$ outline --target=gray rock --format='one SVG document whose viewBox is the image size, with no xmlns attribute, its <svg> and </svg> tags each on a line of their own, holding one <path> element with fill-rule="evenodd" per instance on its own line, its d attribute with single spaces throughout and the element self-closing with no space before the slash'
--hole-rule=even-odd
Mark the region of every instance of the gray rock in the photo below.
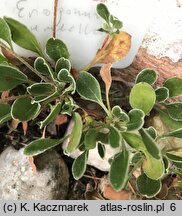
<svg viewBox="0 0 182 216">
<path fill-rule="evenodd" d="M 23 148 L 18 151 L 11 147 L 9 147 L 3 151 L 0 156 L 0 199 L 9 200 L 7 199 L 20 200 L 46 200 L 61 199 L 65 199 L 67 195 L 69 183 L 69 173 L 67 167 L 62 159 L 57 152 L 53 150 L 45 152 L 45 153 L 35 157 L 34 162 L 37 168 L 37 172 L 35 174 L 30 166 L 29 159 L 23 153 Z"/>
</svg>

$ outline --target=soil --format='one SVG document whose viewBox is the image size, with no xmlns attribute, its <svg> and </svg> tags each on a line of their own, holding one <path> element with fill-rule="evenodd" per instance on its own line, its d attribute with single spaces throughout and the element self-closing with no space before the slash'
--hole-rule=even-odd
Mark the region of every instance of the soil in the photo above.
<svg viewBox="0 0 182 216">
<path fill-rule="evenodd" d="M 103 178 L 108 174 L 88 165 L 85 175 L 81 179 L 77 181 L 73 178 L 71 174 L 71 169 L 73 161 L 74 160 L 64 155 L 61 146 L 57 146 L 57 150 L 62 157 L 65 161 L 69 169 L 70 173 L 70 181 L 69 190 L 67 198 L 69 200 L 79 200 L 88 199 L 93 200 L 104 199 L 100 190 L 100 183 Z M 17 128 L 13 130 L 10 126 L 10 121 L 6 124 L 0 126 L 0 138 L 1 142 L 0 147 L 0 154 L 7 146 L 12 145 L 16 149 L 20 149 L 32 141 L 42 136 L 43 131 L 40 130 L 36 123 L 30 123 L 28 127 L 27 135 L 24 135 L 21 124 L 19 124 Z M 113 83 L 111 91 L 112 105 L 118 105 L 122 106 L 125 110 L 129 110 L 129 106 L 127 102 L 128 92 L 131 87 L 131 83 L 126 83 L 121 80 L 118 80 Z M 163 187 L 161 191 L 154 199 L 162 199 L 169 200 L 174 199 L 178 200 L 182 199 L 182 189 L 174 187 L 174 183 L 176 179 L 176 175 L 167 175 L 163 181 Z M 68 122 L 63 125 L 58 127 L 52 124 L 47 129 L 46 133 L 46 137 L 55 138 L 61 137 L 65 133 L 67 126 Z M 98 109 L 97 105 L 85 103 L 77 98 L 74 99 L 94 115 L 99 118 L 103 117 L 102 111 L 98 117 Z M 131 199 L 145 199 L 140 196 L 137 192 L 136 183 L 135 185 L 136 179 L 133 177 L 130 182 L 130 186 L 128 189 L 131 193 Z M 90 71 L 97 76 L 102 87 L 103 85 L 102 80 L 98 76 L 99 68 L 95 68 Z M 114 69 L 112 75 L 115 76 Z"/>
</svg>

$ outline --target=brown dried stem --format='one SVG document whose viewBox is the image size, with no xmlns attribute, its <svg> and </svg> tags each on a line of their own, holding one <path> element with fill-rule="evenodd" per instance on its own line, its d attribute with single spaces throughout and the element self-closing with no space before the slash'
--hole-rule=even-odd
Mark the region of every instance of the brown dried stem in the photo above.
<svg viewBox="0 0 182 216">
<path fill-rule="evenodd" d="M 55 38 L 56 37 L 56 33 L 57 21 L 57 12 L 58 0 L 54 0 L 54 12 L 53 25 L 53 37 Z"/>
<path fill-rule="evenodd" d="M 4 43 L 0 42 L 0 48 L 1 48 L 7 51 L 8 52 L 17 59 L 28 68 L 39 77 L 46 82 L 48 80 L 43 76 L 36 70 L 26 61 L 21 57 L 14 52 L 14 51 L 7 47 Z"/>
</svg>

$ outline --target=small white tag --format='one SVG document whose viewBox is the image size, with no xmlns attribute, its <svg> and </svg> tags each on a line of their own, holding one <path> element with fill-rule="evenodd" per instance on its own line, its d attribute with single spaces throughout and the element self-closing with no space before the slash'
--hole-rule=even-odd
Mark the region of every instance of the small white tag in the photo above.
<svg viewBox="0 0 182 216">
<path fill-rule="evenodd" d="M 122 30 L 126 31 L 132 35 L 132 46 L 128 56 L 113 66 L 123 68 L 131 64 L 136 53 L 141 44 L 148 26 L 153 16 L 156 0 L 89 0 L 58 0 L 57 27 L 57 37 L 64 41 L 67 45 L 71 54 L 71 58 L 73 66 L 78 69 L 82 68 L 90 62 L 101 45 L 106 34 L 96 31 L 102 26 L 103 20 L 96 14 L 96 7 L 98 3 L 102 2 L 106 4 L 113 15 L 117 17 L 122 21 L 124 26 Z M 1 0 L 0 15 L 1 17 L 6 16 L 16 19 L 28 26 L 38 38 L 43 47 L 45 47 L 46 42 L 52 35 L 54 0 L 46 0 L 42 1 L 34 0 Z M 29 55 L 26 50 L 16 48 L 17 52 L 22 55 Z"/>
</svg>

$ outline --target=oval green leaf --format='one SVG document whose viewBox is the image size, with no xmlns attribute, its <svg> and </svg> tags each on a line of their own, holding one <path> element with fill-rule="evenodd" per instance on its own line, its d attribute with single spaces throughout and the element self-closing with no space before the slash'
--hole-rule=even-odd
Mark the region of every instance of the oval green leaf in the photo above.
<svg viewBox="0 0 182 216">
<path fill-rule="evenodd" d="M 172 97 L 178 96 L 182 95 L 182 78 L 173 77 L 168 79 L 167 79 L 164 84 L 164 85 L 169 91 L 169 96 Z"/>
<path fill-rule="evenodd" d="M 64 141 L 65 138 L 61 139 L 40 139 L 33 141 L 26 147 L 25 146 L 24 153 L 24 154 L 28 156 L 34 156 L 42 153 L 60 144 Z"/>
<path fill-rule="evenodd" d="M 41 57 L 40 57 L 36 58 L 36 59 L 34 63 L 34 66 L 37 71 L 44 75 L 51 77 L 53 80 L 57 78 L 55 77 L 57 77 L 55 72 L 53 71 L 51 67 L 45 59 Z"/>
<path fill-rule="evenodd" d="M 118 106 L 114 106 L 112 109 L 112 113 L 113 115 L 116 119 L 116 121 L 130 122 L 129 121 L 129 116 L 117 105 Z"/>
<path fill-rule="evenodd" d="M 57 76 L 59 80 L 64 82 L 69 83 L 71 84 L 71 88 L 70 86 L 69 91 L 71 91 L 73 95 L 75 93 L 76 87 L 76 83 L 73 77 L 70 72 L 66 69 L 61 69 L 58 74 Z"/>
<path fill-rule="evenodd" d="M 157 132 L 155 128 L 154 127 L 150 127 L 144 130 L 146 130 L 146 131 L 150 136 L 151 137 L 155 140 L 157 136 Z"/>
<path fill-rule="evenodd" d="M 10 115 L 11 107 L 9 104 L 2 103 L 4 104 L 1 103 L 0 106 L 0 124 L 2 124 L 7 121 L 11 119 L 11 113 Z"/>
<path fill-rule="evenodd" d="M 171 137 L 182 138 L 182 128 L 172 131 L 169 132 L 162 135 L 162 137 Z"/>
<path fill-rule="evenodd" d="M 20 98 L 14 101 L 14 102 L 11 108 L 11 114 L 14 119 L 18 119 L 20 121 L 27 121 L 31 120 L 35 118 L 39 112 L 41 107 L 40 104 L 34 104 L 30 103 L 32 102 L 31 98 L 25 97 L 24 98 Z"/>
<path fill-rule="evenodd" d="M 157 74 L 154 70 L 150 69 L 146 69 L 142 70 L 137 76 L 136 79 L 136 83 L 144 82 L 149 84 L 152 85 L 156 82 L 157 76 Z"/>
<path fill-rule="evenodd" d="M 152 179 L 156 180 L 160 179 L 163 175 L 165 171 L 165 169 L 164 164 L 162 159 L 156 160 L 158 159 L 153 158 L 151 155 L 146 152 L 145 151 L 146 160 L 144 160 L 143 165 L 143 170 L 148 177 Z"/>
<path fill-rule="evenodd" d="M 13 49 L 11 39 L 11 33 L 10 29 L 8 25 L 4 19 L 0 18 L 0 39 L 2 39 L 8 43 L 11 49 Z"/>
<path fill-rule="evenodd" d="M 182 152 L 167 152 L 166 154 L 167 158 L 171 160 L 172 161 L 179 163 L 182 163 Z"/>
<path fill-rule="evenodd" d="M 74 113 L 73 116 L 74 125 L 71 133 L 68 139 L 69 140 L 67 148 L 65 149 L 65 153 L 68 154 L 70 154 L 75 151 L 78 146 L 79 145 L 82 133 L 83 123 L 82 125 L 82 120 L 81 116 L 77 113 Z"/>
<path fill-rule="evenodd" d="M 94 149 L 96 146 L 97 138 L 98 134 L 98 130 L 93 128 L 91 129 L 89 129 L 86 134 L 84 138 L 84 144 L 86 148 L 86 149 L 91 150 L 89 149 Z"/>
<path fill-rule="evenodd" d="M 101 17 L 108 23 L 109 23 L 110 19 L 110 14 L 108 9 L 106 5 L 101 3 L 97 5 L 97 12 L 100 16 Z"/>
<path fill-rule="evenodd" d="M 122 28 L 123 27 L 123 23 L 116 17 L 112 15 L 110 15 L 110 21 L 113 25 L 113 29 L 114 28 L 118 30 Z"/>
<path fill-rule="evenodd" d="M 40 96 L 42 95 L 47 96 L 53 94 L 56 90 L 54 85 L 50 83 L 36 83 L 32 85 L 27 88 L 27 90 L 29 93 L 30 94 L 34 96 Z"/>
<path fill-rule="evenodd" d="M 40 45 L 35 36 L 25 25 L 11 18 L 5 17 L 4 18 L 8 25 L 11 31 L 12 36 L 12 40 L 18 45 L 21 47 L 34 52 L 40 55 L 41 56 L 43 56 L 42 50 Z"/>
<path fill-rule="evenodd" d="M 137 180 L 137 187 L 140 193 L 144 196 L 148 198 L 151 198 L 155 196 L 160 192 L 162 185 L 160 180 L 155 180 L 148 178 L 144 173 L 138 177 Z"/>
<path fill-rule="evenodd" d="M 101 91 L 100 86 L 98 82 L 90 73 L 86 72 L 82 71 L 84 72 L 80 72 L 79 76 L 76 82 L 76 89 L 77 91 L 84 99 L 92 101 L 97 103 L 101 105 L 102 103 Z"/>
<path fill-rule="evenodd" d="M 97 141 L 103 144 L 108 144 L 109 142 L 109 131 L 108 133 L 98 132 L 97 139 Z"/>
<path fill-rule="evenodd" d="M 109 144 L 110 144 L 112 148 L 116 148 L 120 146 L 121 144 L 121 138 L 120 131 L 115 127 L 111 125 L 109 128 L 110 132 L 109 130 Z"/>
<path fill-rule="evenodd" d="M 147 83 L 141 83 L 141 82 L 135 85 L 134 86 L 131 91 L 129 99 L 130 103 L 130 104 L 132 107 L 133 108 L 141 109 L 146 115 L 149 114 L 153 107 L 155 103 L 156 99 L 156 95 L 154 89 Z"/>
<path fill-rule="evenodd" d="M 129 117 L 130 121 L 126 124 L 127 128 L 127 131 L 139 130 L 140 129 L 143 127 L 145 114 L 142 110 L 138 109 L 134 109 L 130 111 L 128 115 L 129 115 Z"/>
<path fill-rule="evenodd" d="M 58 74 L 58 73 L 61 69 L 65 69 L 69 71 L 70 73 L 71 69 L 71 64 L 69 60 L 70 59 L 67 59 L 63 57 L 59 59 L 58 60 L 56 63 L 55 70 L 57 74 Z"/>
<path fill-rule="evenodd" d="M 112 187 L 117 191 L 119 191 L 125 187 L 127 180 L 128 171 L 129 165 L 129 152 L 127 150 L 123 150 L 122 152 L 117 154 L 112 161 L 110 170 L 109 175 L 109 180 L 111 184 Z"/>
<path fill-rule="evenodd" d="M 58 62 L 56 61 L 62 57 L 66 58 L 67 60 L 69 57 L 69 53 L 67 47 L 64 42 L 59 39 L 51 38 L 47 41 L 46 48 L 46 52 L 48 56 L 56 62 Z"/>
<path fill-rule="evenodd" d="M 159 102 L 163 102 L 167 99 L 169 98 L 169 90 L 165 87 L 161 87 L 155 90 L 156 96 L 156 101 Z"/>
<path fill-rule="evenodd" d="M 178 103 L 174 103 L 168 104 L 166 105 L 167 111 L 170 117 L 175 120 L 178 121 L 182 121 L 182 103 L 180 103 L 176 102 Z"/>
<path fill-rule="evenodd" d="M 127 143 L 128 144 L 133 148 L 139 150 L 143 151 L 146 150 L 146 149 L 141 136 L 137 134 L 129 132 L 124 132 L 123 131 L 122 136 Z"/>
<path fill-rule="evenodd" d="M 86 168 L 88 157 L 88 152 L 86 151 L 84 152 L 74 160 L 74 162 L 72 166 L 72 171 L 73 177 L 77 180 L 81 178 L 84 174 L 86 170 Z"/>
<path fill-rule="evenodd" d="M 141 135 L 143 142 L 146 148 L 150 155 L 156 159 L 161 159 L 161 154 L 159 148 L 157 147 L 157 143 L 155 141 L 150 135 L 150 134 L 146 132 L 146 129 L 145 131 L 142 127 L 139 131 Z"/>
<path fill-rule="evenodd" d="M 17 85 L 28 82 L 27 76 L 25 75 L 20 71 L 16 68 L 6 65 L 0 65 L 0 92 L 5 91 L 11 90 L 12 89 L 16 87 Z"/>
</svg>

